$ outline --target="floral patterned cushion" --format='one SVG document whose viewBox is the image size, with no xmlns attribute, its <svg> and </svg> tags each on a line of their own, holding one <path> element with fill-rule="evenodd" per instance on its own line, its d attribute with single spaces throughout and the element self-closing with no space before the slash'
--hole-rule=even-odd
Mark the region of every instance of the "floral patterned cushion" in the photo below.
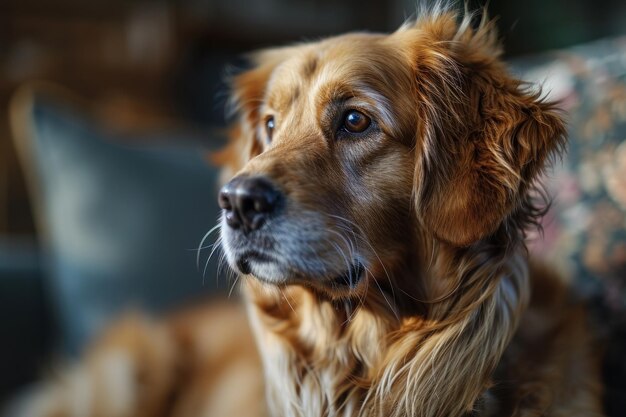
<svg viewBox="0 0 626 417">
<path fill-rule="evenodd" d="M 543 220 L 543 237 L 537 235 L 531 238 L 531 249 L 535 255 L 545 258 L 551 265 L 556 265 L 564 275 L 570 278 L 579 292 L 589 300 L 595 314 L 596 323 L 606 331 L 609 342 L 606 368 L 606 377 L 614 382 L 607 391 L 608 409 L 625 410 L 626 366 L 623 355 L 626 350 L 626 37 L 597 42 L 515 63 L 514 68 L 524 79 L 542 84 L 548 99 L 558 100 L 568 119 L 569 148 L 561 163 L 557 162 L 554 169 L 546 175 L 544 183 L 553 199 L 553 205 Z"/>
<path fill-rule="evenodd" d="M 549 99 L 559 101 L 568 121 L 569 147 L 561 162 L 557 161 L 554 168 L 543 181 L 553 199 L 553 205 L 543 221 L 544 236 L 531 239 L 531 247 L 537 255 L 547 258 L 551 264 L 556 265 L 581 288 L 590 294 L 601 295 L 607 307 L 616 313 L 623 313 L 626 309 L 626 38 L 618 38 L 571 49 L 540 58 L 534 65 L 517 65 L 523 78 L 540 83 Z"/>
</svg>

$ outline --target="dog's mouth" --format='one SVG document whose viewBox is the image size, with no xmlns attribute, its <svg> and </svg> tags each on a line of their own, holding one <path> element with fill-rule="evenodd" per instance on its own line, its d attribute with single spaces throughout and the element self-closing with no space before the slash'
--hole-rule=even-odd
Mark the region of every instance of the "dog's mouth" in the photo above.
<svg viewBox="0 0 626 417">
<path fill-rule="evenodd" d="M 289 280 L 271 279 L 258 273 L 254 265 L 263 264 L 270 264 L 276 261 L 269 256 L 256 251 L 250 251 L 240 256 L 236 262 L 237 269 L 243 274 L 251 274 L 261 281 L 273 284 L 280 284 L 299 283 L 306 285 L 319 286 L 335 289 L 344 290 L 355 289 L 362 280 L 365 274 L 365 266 L 359 261 L 355 260 L 353 264 L 346 270 L 342 273 L 337 275 L 332 278 L 321 281 L 308 279 L 306 276 L 299 276 L 296 274 Z"/>
<path fill-rule="evenodd" d="M 241 273 L 246 274 L 250 274 L 252 271 L 251 261 L 262 262 L 270 262 L 271 260 L 269 257 L 256 251 L 251 251 L 246 253 L 237 260 L 237 267 Z"/>
<path fill-rule="evenodd" d="M 330 281 L 329 280 L 329 284 L 336 287 L 345 288 L 355 288 L 359 283 L 362 279 L 365 271 L 364 265 L 361 262 L 357 261 L 351 265 L 349 269 L 342 274 L 337 276 Z"/>
</svg>

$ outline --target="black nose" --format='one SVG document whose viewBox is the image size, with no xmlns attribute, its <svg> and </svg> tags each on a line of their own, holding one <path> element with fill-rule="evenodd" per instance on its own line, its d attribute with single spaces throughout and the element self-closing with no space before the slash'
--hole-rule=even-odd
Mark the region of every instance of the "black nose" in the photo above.
<svg viewBox="0 0 626 417">
<path fill-rule="evenodd" d="M 218 199 L 219 205 L 225 212 L 225 218 L 228 225 L 235 229 L 242 227 L 245 232 L 248 232 L 259 229 L 275 211 L 279 202 L 281 194 L 271 182 L 267 178 L 259 176 L 254 177 L 244 176 L 238 176 L 233 179 L 221 189 Z"/>
</svg>

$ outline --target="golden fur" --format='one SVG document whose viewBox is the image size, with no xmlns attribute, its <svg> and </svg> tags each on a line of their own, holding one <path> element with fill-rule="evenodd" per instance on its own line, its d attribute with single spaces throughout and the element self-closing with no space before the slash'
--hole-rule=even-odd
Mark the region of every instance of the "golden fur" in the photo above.
<svg viewBox="0 0 626 417">
<path fill-rule="evenodd" d="M 277 242 L 289 242 L 271 269 L 254 268 L 240 283 L 263 366 L 266 402 L 260 398 L 260 370 L 241 324 L 220 327 L 215 320 L 238 315 L 225 309 L 199 310 L 164 324 L 130 319 L 99 342 L 80 369 L 88 381 L 99 381 L 97 366 L 114 352 L 120 352 L 133 372 L 109 377 L 126 382 L 126 405 L 113 412 L 112 390 L 93 389 L 81 412 L 70 412 L 71 396 L 47 395 L 53 411 L 38 416 L 260 416 L 268 411 L 271 416 L 453 417 L 460 416 L 602 416 L 598 360 L 584 313 L 561 280 L 545 267 L 529 263 L 524 242 L 526 228 L 534 225 L 541 212 L 534 204 L 535 182 L 547 161 L 564 147 L 564 125 L 553 105 L 509 74 L 501 59 L 493 23 L 483 19 L 475 29 L 470 15 L 459 20 L 455 12 L 435 9 L 390 35 L 351 34 L 306 44 L 260 52 L 255 57 L 256 67 L 233 79 L 234 99 L 239 119 L 228 148 L 213 158 L 224 167 L 222 182 L 235 175 L 263 175 L 278 184 L 288 200 L 283 218 L 268 228 Z M 334 122 L 348 109 L 357 109 L 370 117 L 374 126 L 361 136 L 337 136 Z M 330 278 L 341 273 L 353 258 L 365 265 L 364 279 L 349 286 L 336 286 Z M 222 243 L 233 268 L 238 242 L 222 225 Z M 276 118 L 276 126 L 270 142 L 263 128 L 269 114 Z"/>
</svg>

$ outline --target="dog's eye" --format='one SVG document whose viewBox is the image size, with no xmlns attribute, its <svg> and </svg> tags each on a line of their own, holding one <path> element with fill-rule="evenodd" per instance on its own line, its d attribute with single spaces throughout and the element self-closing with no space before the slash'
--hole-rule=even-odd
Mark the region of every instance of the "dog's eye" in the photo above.
<svg viewBox="0 0 626 417">
<path fill-rule="evenodd" d="M 273 116 L 269 116 L 266 120 L 265 124 L 266 132 L 268 140 L 269 141 L 271 142 L 273 133 L 275 126 L 275 121 Z"/>
<path fill-rule="evenodd" d="M 360 133 L 366 130 L 370 125 L 371 121 L 369 117 L 358 111 L 354 110 L 350 110 L 345 114 L 343 125 L 344 129 L 351 133 Z"/>
</svg>

